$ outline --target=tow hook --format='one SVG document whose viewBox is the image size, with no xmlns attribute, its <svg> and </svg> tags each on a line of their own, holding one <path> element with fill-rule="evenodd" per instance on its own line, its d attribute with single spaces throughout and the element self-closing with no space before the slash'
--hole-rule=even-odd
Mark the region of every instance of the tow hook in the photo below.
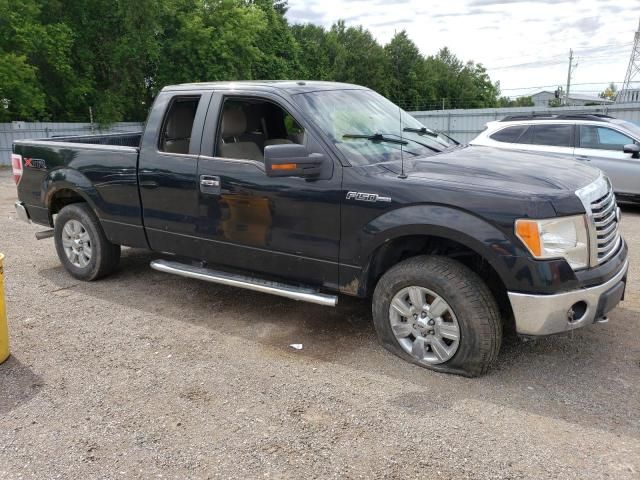
<svg viewBox="0 0 640 480">
<path fill-rule="evenodd" d="M 35 239 L 40 240 L 53 237 L 55 232 L 54 229 L 50 229 L 45 231 L 37 232 L 35 234 Z"/>
</svg>

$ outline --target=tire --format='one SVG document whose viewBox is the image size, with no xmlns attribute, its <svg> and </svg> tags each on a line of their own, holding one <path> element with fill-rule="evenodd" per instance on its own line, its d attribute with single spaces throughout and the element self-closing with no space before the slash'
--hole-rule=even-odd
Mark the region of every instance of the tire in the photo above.
<svg viewBox="0 0 640 480">
<path fill-rule="evenodd" d="M 54 232 L 55 245 L 58 256 L 65 269 L 75 278 L 85 281 L 96 280 L 113 272 L 119 263 L 121 250 L 120 245 L 116 245 L 109 242 L 96 215 L 86 203 L 76 203 L 64 207 L 56 217 Z"/>
<path fill-rule="evenodd" d="M 374 291 L 372 306 L 374 324 L 379 340 L 384 347 L 401 358 L 431 370 L 473 377 L 485 374 L 495 362 L 499 351 L 502 337 L 502 324 L 498 306 L 489 289 L 477 274 L 462 264 L 447 257 L 429 256 L 418 256 L 406 260 L 394 266 L 383 275 Z M 419 302 L 423 302 L 419 309 L 413 306 Z"/>
</svg>

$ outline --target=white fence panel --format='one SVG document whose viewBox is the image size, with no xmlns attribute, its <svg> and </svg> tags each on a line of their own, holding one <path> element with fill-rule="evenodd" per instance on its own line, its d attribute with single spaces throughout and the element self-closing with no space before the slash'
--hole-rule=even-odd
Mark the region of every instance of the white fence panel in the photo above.
<svg viewBox="0 0 640 480">
<path fill-rule="evenodd" d="M 487 122 L 499 120 L 509 115 L 546 114 L 584 114 L 593 113 L 606 114 L 618 118 L 631 121 L 640 124 L 640 103 L 600 106 L 581 106 L 548 108 L 532 107 L 524 107 L 489 109 L 450 110 L 411 112 L 412 115 L 427 127 L 444 132 L 462 142 L 468 142 L 483 130 Z"/>
</svg>

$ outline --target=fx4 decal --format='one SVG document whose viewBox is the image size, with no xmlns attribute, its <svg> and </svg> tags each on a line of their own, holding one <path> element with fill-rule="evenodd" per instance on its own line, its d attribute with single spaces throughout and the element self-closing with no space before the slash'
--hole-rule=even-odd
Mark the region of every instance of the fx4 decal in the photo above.
<svg viewBox="0 0 640 480">
<path fill-rule="evenodd" d="M 390 202 L 392 201 L 390 197 L 382 196 L 373 193 L 357 192 L 351 191 L 347 193 L 346 198 L 347 200 L 351 199 L 356 200 L 370 202 Z"/>
<path fill-rule="evenodd" d="M 41 159 L 33 158 L 29 158 L 25 157 L 24 160 L 24 166 L 26 167 L 38 169 L 46 169 L 46 164 L 45 160 Z"/>
</svg>

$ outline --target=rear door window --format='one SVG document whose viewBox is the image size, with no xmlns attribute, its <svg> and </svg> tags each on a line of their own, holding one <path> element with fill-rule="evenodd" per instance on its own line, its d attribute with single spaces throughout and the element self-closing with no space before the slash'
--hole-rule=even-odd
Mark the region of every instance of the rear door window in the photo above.
<svg viewBox="0 0 640 480">
<path fill-rule="evenodd" d="M 615 130 L 605 127 L 601 127 L 584 125 L 580 127 L 580 132 L 579 143 L 581 148 L 621 151 L 625 145 L 634 143 L 633 139 Z"/>
<path fill-rule="evenodd" d="M 528 125 L 516 125 L 518 126 L 513 126 L 502 129 L 495 133 L 490 136 L 491 139 L 499 142 L 512 143 L 518 143 L 519 139 L 526 130 Z"/>
<path fill-rule="evenodd" d="M 200 98 L 201 97 L 175 97 L 167 110 L 159 140 L 159 150 L 167 153 L 188 154 L 190 150 L 191 137 L 194 121 Z"/>
<path fill-rule="evenodd" d="M 545 124 L 543 125 L 536 125 L 532 126 L 532 133 L 528 143 L 535 145 L 553 146 L 562 147 L 573 147 L 573 134 L 574 126 L 570 124 Z"/>
</svg>

